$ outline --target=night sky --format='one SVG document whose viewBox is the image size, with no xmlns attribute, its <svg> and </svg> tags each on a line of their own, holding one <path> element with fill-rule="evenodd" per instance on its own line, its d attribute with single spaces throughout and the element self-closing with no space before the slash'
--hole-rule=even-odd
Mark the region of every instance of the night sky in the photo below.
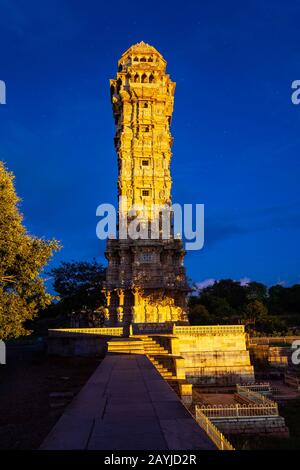
<svg viewBox="0 0 300 470">
<path fill-rule="evenodd" d="M 205 203 L 205 245 L 203 250 L 189 252 L 186 258 L 187 274 L 194 281 L 225 278 L 258 280 L 271 285 L 279 282 L 289 285 L 300 281 L 299 237 L 300 233 L 299 187 L 300 171 L 300 107 L 291 103 L 291 83 L 300 78 L 300 2 L 276 0 L 230 1 L 139 1 L 45 0 L 0 0 L 0 79 L 7 83 L 7 105 L 0 105 L 0 157 L 15 174 L 17 191 L 23 201 L 21 207 L 28 230 L 35 235 L 59 239 L 65 247 L 54 258 L 52 266 L 63 260 L 90 260 L 94 257 L 104 263 L 104 243 L 96 238 L 96 207 L 103 202 L 116 203 L 117 159 L 113 144 L 114 126 L 110 102 L 109 79 L 115 77 L 118 59 L 129 46 L 142 40 L 156 47 L 168 62 L 168 72 L 177 84 L 172 129 L 174 140 L 171 170 L 173 181 L 173 203 Z"/>
</svg>

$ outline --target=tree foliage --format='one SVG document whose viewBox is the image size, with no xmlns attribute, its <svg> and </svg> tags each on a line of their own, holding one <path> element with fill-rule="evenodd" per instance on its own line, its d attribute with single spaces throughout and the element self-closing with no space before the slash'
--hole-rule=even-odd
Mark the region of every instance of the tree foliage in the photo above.
<svg viewBox="0 0 300 470">
<path fill-rule="evenodd" d="M 269 288 L 263 284 L 258 282 L 250 282 L 243 285 L 239 282 L 228 279 L 224 279 L 219 281 L 208 287 L 203 289 L 198 295 L 191 296 L 189 300 L 189 316 L 192 324 L 218 324 L 241 323 L 245 324 L 247 328 L 258 332 L 267 333 L 277 332 L 286 333 L 289 327 L 292 330 L 298 329 L 300 325 L 300 285 L 297 284 L 291 287 L 284 287 L 280 285 L 276 285 Z"/>
<path fill-rule="evenodd" d="M 245 303 L 246 299 L 246 291 L 244 287 L 239 282 L 229 279 L 221 280 L 206 288 L 202 292 L 202 297 L 207 297 L 205 296 L 212 297 L 221 298 L 227 301 L 227 304 L 233 309 L 237 309 L 241 305 Z"/>
<path fill-rule="evenodd" d="M 211 317 L 208 310 L 207 309 L 204 305 L 200 304 L 195 304 L 193 308 L 190 312 L 189 319 L 189 320 L 192 325 L 196 324 L 197 325 L 200 318 L 203 325 L 206 325 L 211 323 Z"/>
<path fill-rule="evenodd" d="M 23 224 L 23 217 L 19 209 L 19 200 L 14 187 L 14 175 L 7 171 L 4 164 L 0 161 L 0 339 L 14 338 L 28 333 L 25 323 L 35 317 L 44 308 L 51 303 L 52 296 L 47 293 L 41 273 L 54 252 L 60 248 L 59 243 L 55 240 L 49 241 L 35 237 L 29 234 Z"/>
<path fill-rule="evenodd" d="M 245 285 L 246 297 L 248 301 L 259 301 L 263 303 L 267 302 L 268 296 L 268 288 L 264 284 L 257 282 L 254 281 L 250 282 Z"/>
<path fill-rule="evenodd" d="M 55 290 L 59 295 L 60 299 L 57 304 L 52 305 L 52 311 L 58 314 L 69 314 L 76 313 L 81 311 L 92 312 L 100 307 L 104 304 L 104 296 L 102 292 L 102 288 L 105 277 L 105 270 L 103 266 L 95 260 L 91 262 L 82 261 L 62 262 L 61 265 L 51 270 L 49 274 L 53 277 L 53 286 Z"/>
<path fill-rule="evenodd" d="M 246 305 L 244 309 L 244 316 L 247 322 L 251 324 L 251 323 L 255 325 L 255 323 L 259 321 L 262 322 L 265 320 L 268 314 L 268 309 L 264 304 L 262 301 L 255 299 L 257 300 L 253 300 Z"/>
</svg>

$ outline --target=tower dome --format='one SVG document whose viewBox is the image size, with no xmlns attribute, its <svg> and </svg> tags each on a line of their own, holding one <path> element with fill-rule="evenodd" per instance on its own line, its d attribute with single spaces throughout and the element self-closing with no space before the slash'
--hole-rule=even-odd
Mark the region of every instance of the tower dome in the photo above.
<svg viewBox="0 0 300 470">
<path fill-rule="evenodd" d="M 131 67 L 146 68 L 151 68 L 159 69 L 165 72 L 166 66 L 166 62 L 162 55 L 152 46 L 142 41 L 138 43 L 133 45 L 124 52 L 121 57 L 118 63 L 119 71 L 126 70 Z"/>
</svg>

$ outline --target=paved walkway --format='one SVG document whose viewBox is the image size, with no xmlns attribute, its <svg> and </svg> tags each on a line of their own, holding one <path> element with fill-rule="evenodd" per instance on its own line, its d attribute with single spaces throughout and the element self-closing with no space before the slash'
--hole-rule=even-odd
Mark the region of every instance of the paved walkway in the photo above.
<svg viewBox="0 0 300 470">
<path fill-rule="evenodd" d="M 41 449 L 64 449 L 119 450 L 210 450 L 216 448 L 185 408 L 178 397 L 156 370 L 145 355 L 109 355 L 104 359 L 87 383 L 66 410 L 43 443 Z"/>
</svg>

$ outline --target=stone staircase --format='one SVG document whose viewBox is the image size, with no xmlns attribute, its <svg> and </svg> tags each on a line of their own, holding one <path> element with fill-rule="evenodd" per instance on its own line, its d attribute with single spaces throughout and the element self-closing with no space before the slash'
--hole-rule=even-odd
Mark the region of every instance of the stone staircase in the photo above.
<svg viewBox="0 0 300 470">
<path fill-rule="evenodd" d="M 147 335 L 140 336 L 134 335 L 138 338 L 143 342 L 144 347 L 144 351 L 152 363 L 164 379 L 169 380 L 176 380 L 177 378 L 172 369 L 172 361 L 171 356 L 168 351 L 163 347 L 152 337 Z"/>
<path fill-rule="evenodd" d="M 111 338 L 107 343 L 107 350 L 109 353 L 122 354 L 145 354 L 143 342 L 139 339 L 131 338 Z"/>
<path fill-rule="evenodd" d="M 177 379 L 173 365 L 172 355 L 152 337 L 147 335 L 135 335 L 129 338 L 116 338 L 108 341 L 108 352 L 122 354 L 145 354 L 153 364 L 163 378 L 169 381 Z"/>
<path fill-rule="evenodd" d="M 145 353 L 148 355 L 167 355 L 169 354 L 167 350 L 165 348 L 158 344 L 158 342 L 154 340 L 151 336 L 145 336 L 147 335 L 143 336 L 133 336 L 142 340 L 143 341 Z"/>
<path fill-rule="evenodd" d="M 170 386 L 179 396 L 186 406 L 190 406 L 192 402 L 192 384 L 188 383 L 185 377 L 185 371 L 182 367 L 183 358 L 173 354 L 165 348 L 159 343 L 159 338 L 151 335 L 133 335 L 128 338 L 114 338 L 108 341 L 108 353 L 121 354 L 139 354 L 146 355 L 151 362 L 162 377 L 168 382 Z M 181 360 L 181 365 L 177 362 Z M 167 342 L 161 341 L 165 344 Z"/>
<path fill-rule="evenodd" d="M 164 366 L 156 359 L 154 357 L 148 356 L 151 361 L 155 367 L 164 379 L 169 380 L 177 380 L 177 378 L 175 374 L 168 368 Z"/>
</svg>

